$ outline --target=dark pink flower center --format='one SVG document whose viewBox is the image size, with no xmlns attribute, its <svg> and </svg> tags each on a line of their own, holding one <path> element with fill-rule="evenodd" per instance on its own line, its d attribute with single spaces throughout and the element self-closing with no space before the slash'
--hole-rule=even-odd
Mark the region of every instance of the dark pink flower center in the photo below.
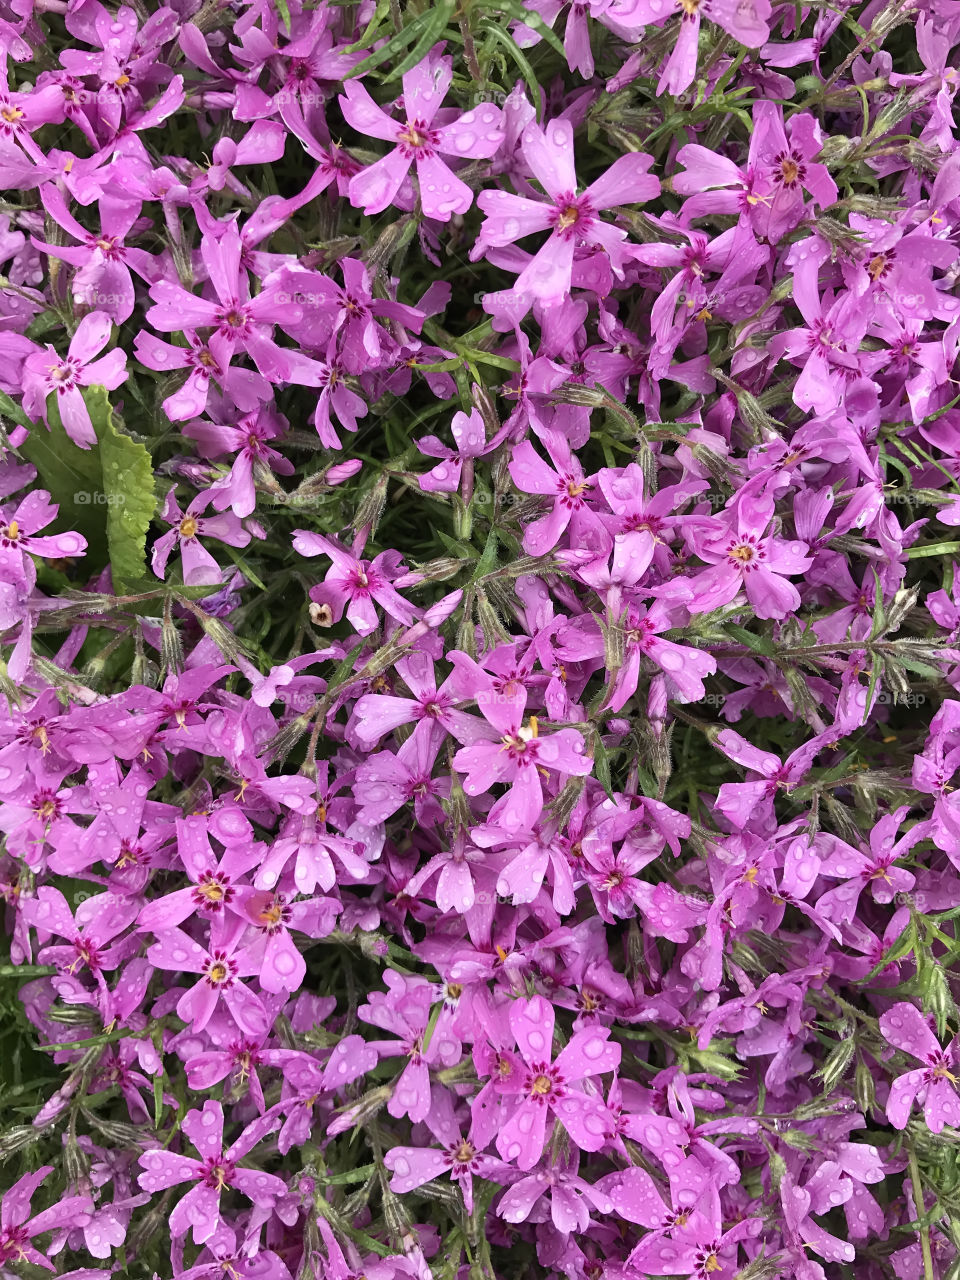
<svg viewBox="0 0 960 1280">
<path fill-rule="evenodd" d="M 401 151 L 405 158 L 425 158 L 433 155 L 439 142 L 439 135 L 437 131 L 430 129 L 422 119 L 418 118 L 412 121 L 408 120 L 402 128 L 397 132 L 397 141 Z"/>
<path fill-rule="evenodd" d="M 218 1191 L 222 1190 L 226 1187 L 231 1185 L 234 1169 L 233 1164 L 225 1160 L 222 1155 L 210 1158 L 204 1163 L 202 1176 L 205 1185 Z"/>
<path fill-rule="evenodd" d="M 0 1236 L 0 1263 L 23 1260 L 26 1256 L 25 1251 L 29 1244 L 29 1236 L 25 1228 L 20 1226 L 5 1229 Z"/>
<path fill-rule="evenodd" d="M 755 571 L 767 557 L 767 551 L 762 542 L 754 534 L 746 534 L 731 539 L 727 549 L 727 556 L 730 563 L 741 572 L 747 573 Z"/>
<path fill-rule="evenodd" d="M 194 904 L 197 908 L 213 914 L 218 913 L 234 898 L 234 890 L 227 877 L 220 872 L 202 874 L 192 894 Z"/>
<path fill-rule="evenodd" d="M 555 232 L 566 239 L 572 236 L 582 237 L 587 233 L 593 222 L 595 212 L 586 197 L 577 197 L 573 192 L 557 198 L 551 219 Z"/>
<path fill-rule="evenodd" d="M 528 1097 L 538 1104 L 543 1105 L 556 1100 L 563 1092 L 563 1079 L 555 1066 L 548 1063 L 541 1063 L 531 1066 L 524 1082 L 524 1090 Z"/>
<path fill-rule="evenodd" d="M 231 986 L 238 973 L 239 965 L 223 951 L 216 951 L 207 962 L 202 976 L 210 986 L 221 988 Z"/>
<path fill-rule="evenodd" d="M 806 176 L 806 168 L 801 154 L 795 149 L 789 149 L 781 152 L 775 157 L 772 172 L 774 181 L 786 189 L 794 190 L 802 183 Z"/>
</svg>

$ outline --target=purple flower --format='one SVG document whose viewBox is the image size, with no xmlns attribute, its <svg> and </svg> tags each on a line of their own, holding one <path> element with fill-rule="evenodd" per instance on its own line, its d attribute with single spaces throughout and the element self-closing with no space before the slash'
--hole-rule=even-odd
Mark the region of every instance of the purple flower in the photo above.
<svg viewBox="0 0 960 1280">
<path fill-rule="evenodd" d="M 159 969 L 198 975 L 196 984 L 178 998 L 176 1013 L 196 1031 L 202 1031 L 222 1000 L 242 1032 L 253 1037 L 265 1034 L 270 1022 L 260 998 L 241 979 L 260 973 L 261 960 L 252 943 L 242 945 L 248 922 L 237 915 L 213 922 L 209 947 L 202 946 L 178 928 L 165 928 L 158 941 L 147 950 L 148 960 Z"/>
<path fill-rule="evenodd" d="M 38 1188 L 53 1171 L 53 1166 L 46 1165 L 34 1172 L 23 1175 L 4 1192 L 0 1204 L 0 1266 L 9 1263 L 27 1263 L 54 1272 L 58 1269 L 44 1253 L 40 1252 L 32 1243 L 34 1236 L 69 1225 L 79 1227 L 90 1221 L 93 1199 L 88 1195 L 62 1197 L 49 1208 L 31 1216 L 31 1198 Z"/>
<path fill-rule="evenodd" d="M 527 694 L 524 688 L 508 693 L 498 692 L 493 679 L 462 653 L 452 655 L 462 676 L 475 675 L 474 695 L 487 724 L 477 729 L 478 740 L 460 749 L 453 760 L 453 768 L 465 774 L 464 789 L 470 796 L 484 794 L 498 781 L 510 787 L 490 811 L 489 820 L 511 831 L 519 828 L 531 830 L 539 817 L 543 806 L 542 770 L 545 775 L 550 771 L 566 776 L 585 776 L 592 771 L 592 762 L 586 754 L 583 737 L 577 730 L 569 728 L 541 737 L 537 717 L 532 716 L 524 723 Z"/>
<path fill-rule="evenodd" d="M 517 1000 L 510 1006 L 509 1021 L 520 1055 L 506 1050 L 501 1055 L 502 1067 L 494 1089 L 508 1103 L 508 1117 L 497 1133 L 496 1147 L 502 1157 L 527 1171 L 539 1161 L 546 1139 L 547 1116 L 554 1113 L 577 1146 L 586 1151 L 600 1151 L 612 1133 L 611 1117 L 601 1097 L 573 1086 L 615 1069 L 620 1065 L 621 1046 L 610 1042 L 608 1029 L 578 1030 L 553 1061 L 554 1009 L 541 995 L 528 1000 Z"/>
<path fill-rule="evenodd" d="M 397 144 L 392 152 L 351 178 L 348 198 L 370 216 L 381 212 L 394 202 L 412 164 L 416 165 L 421 205 L 425 216 L 444 222 L 467 212 L 473 201 L 473 192 L 449 167 L 441 156 L 490 159 L 503 142 L 500 108 L 484 102 L 453 120 L 436 120 L 453 76 L 450 57 L 426 57 L 422 63 L 402 76 L 404 121 L 400 123 L 385 114 L 358 80 L 349 80 L 344 83 L 345 96 L 339 99 L 345 118 L 358 132 Z"/>
<path fill-rule="evenodd" d="M 200 493 L 192 499 L 184 513 L 176 501 L 176 489 L 170 489 L 162 510 L 162 518 L 174 527 L 155 541 L 151 554 L 151 561 L 154 572 L 162 580 L 165 576 L 167 561 L 175 546 L 179 546 L 182 559 L 183 578 L 186 585 L 216 584 L 222 581 L 222 568 L 199 540 L 203 537 L 211 537 L 235 547 L 244 547 L 250 543 L 250 535 L 235 514 L 229 512 L 210 516 L 201 515 L 211 504 L 217 495 L 212 489 Z"/>
<path fill-rule="evenodd" d="M 470 257 L 473 262 L 487 255 L 488 249 L 506 246 L 530 234 L 550 230 L 550 237 L 516 279 L 512 293 L 527 311 L 533 298 L 549 306 L 561 303 L 569 296 L 575 255 L 599 247 L 619 280 L 632 254 L 625 231 L 601 220 L 598 213 L 616 206 L 642 204 L 654 198 L 661 188 L 658 179 L 647 173 L 654 158 L 636 153 L 620 157 L 603 176 L 578 195 L 573 150 L 573 128 L 567 119 L 555 119 L 543 129 L 532 123 L 523 131 L 522 150 L 526 163 L 549 197 L 544 201 L 500 191 L 484 191 L 477 200 L 486 217 Z"/>
<path fill-rule="evenodd" d="M 879 1022 L 881 1031 L 886 1040 L 897 1048 L 923 1062 L 924 1066 L 901 1075 L 891 1084 L 886 1110 L 888 1120 L 899 1131 L 906 1127 L 914 1103 L 919 1101 L 923 1107 L 924 1119 L 931 1132 L 940 1133 L 946 1124 L 960 1128 L 960 1098 L 956 1087 L 960 1069 L 960 1037 L 956 1037 L 943 1049 L 921 1013 L 911 1004 L 900 1002 L 881 1015 Z"/>
<path fill-rule="evenodd" d="M 326 615 L 324 622 L 327 626 L 340 620 L 344 613 L 358 635 L 367 636 L 377 629 L 379 621 L 374 605 L 379 604 L 389 616 L 406 626 L 412 625 L 416 617 L 416 609 L 400 596 L 391 584 L 400 575 L 401 559 L 396 552 L 383 552 L 370 561 L 362 560 L 329 538 L 303 530 L 294 530 L 294 550 L 305 556 L 325 555 L 333 562 L 322 584 L 311 589 L 310 598 Z"/>
<path fill-rule="evenodd" d="M 181 1124 L 182 1130 L 199 1154 L 199 1158 L 177 1154 L 168 1150 L 148 1150 L 139 1157 L 143 1170 L 138 1179 L 139 1185 L 147 1192 L 159 1192 L 186 1182 L 195 1183 L 178 1202 L 169 1217 L 169 1228 L 174 1237 L 183 1236 L 192 1228 L 194 1242 L 201 1245 L 212 1238 L 220 1223 L 220 1201 L 223 1190 L 236 1189 L 258 1207 L 272 1208 L 278 1197 L 287 1193 L 287 1186 L 282 1178 L 253 1169 L 244 1168 L 238 1164 L 261 1139 L 279 1127 L 279 1117 L 269 1116 L 253 1121 L 228 1149 L 223 1148 L 224 1115 L 221 1103 L 208 1099 L 201 1110 L 188 1111 Z"/>
<path fill-rule="evenodd" d="M 80 388 L 99 384 L 113 391 L 127 379 L 126 354 L 118 348 L 99 359 L 94 359 L 110 341 L 111 321 L 105 312 L 95 310 L 81 320 L 71 340 L 66 357 L 59 357 L 52 346 L 27 357 L 23 369 L 23 405 L 26 412 L 47 422 L 47 399 L 51 393 L 56 393 L 59 416 L 68 435 L 80 447 L 86 449 L 98 442 Z"/>
</svg>

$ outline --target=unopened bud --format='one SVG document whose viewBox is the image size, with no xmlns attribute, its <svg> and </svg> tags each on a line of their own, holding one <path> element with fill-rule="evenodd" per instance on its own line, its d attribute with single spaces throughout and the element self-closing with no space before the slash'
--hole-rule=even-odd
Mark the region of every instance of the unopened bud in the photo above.
<svg viewBox="0 0 960 1280">
<path fill-rule="evenodd" d="M 361 459 L 352 459 L 336 464 L 330 467 L 322 474 L 326 483 L 331 486 L 337 486 L 347 481 L 360 472 L 363 466 Z"/>
</svg>

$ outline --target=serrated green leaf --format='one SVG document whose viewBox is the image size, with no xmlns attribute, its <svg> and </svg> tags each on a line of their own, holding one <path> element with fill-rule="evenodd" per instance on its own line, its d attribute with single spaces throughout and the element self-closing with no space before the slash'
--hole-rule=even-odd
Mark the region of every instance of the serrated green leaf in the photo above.
<svg viewBox="0 0 960 1280">
<path fill-rule="evenodd" d="M 106 498 L 108 550 L 115 589 L 123 591 L 126 582 L 139 580 L 146 574 L 146 535 L 156 510 L 157 503 L 152 465 L 148 450 L 142 443 L 135 441 L 118 427 L 111 409 L 107 389 L 93 386 L 86 392 L 85 397 L 100 444 L 103 490 Z"/>
</svg>

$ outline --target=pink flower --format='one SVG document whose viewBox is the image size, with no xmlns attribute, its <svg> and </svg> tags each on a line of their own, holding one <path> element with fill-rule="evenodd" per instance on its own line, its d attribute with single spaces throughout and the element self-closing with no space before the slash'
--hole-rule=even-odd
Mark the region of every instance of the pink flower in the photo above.
<svg viewBox="0 0 960 1280">
<path fill-rule="evenodd" d="M 610 1042 L 608 1028 L 577 1031 L 555 1060 L 551 1062 L 555 1019 L 554 1007 L 540 995 L 528 1000 L 516 1000 L 510 1007 L 509 1024 L 521 1053 L 506 1051 L 501 1054 L 501 1072 L 494 1085 L 497 1094 L 514 1102 L 507 1120 L 497 1134 L 496 1147 L 501 1156 L 527 1171 L 539 1161 L 546 1138 L 547 1116 L 554 1112 L 576 1145 L 585 1151 L 600 1151 L 612 1133 L 612 1118 L 601 1097 L 573 1088 L 577 1083 L 617 1069 L 621 1058 L 620 1046 Z"/>
<path fill-rule="evenodd" d="M 891 1086 L 886 1108 L 887 1119 L 898 1130 L 905 1129 L 914 1103 L 918 1100 L 923 1107 L 925 1122 L 932 1133 L 939 1134 L 945 1126 L 960 1127 L 960 1099 L 957 1092 L 957 1080 L 960 1073 L 960 1035 L 943 1049 L 922 1014 L 912 1004 L 900 1002 L 880 1016 L 880 1030 L 888 1042 L 904 1052 L 922 1061 L 925 1065 L 898 1077 Z"/>
<path fill-rule="evenodd" d="M 543 807 L 541 772 L 553 771 L 562 775 L 586 776 L 592 769 L 592 762 L 586 754 L 583 736 L 571 727 L 540 738 L 538 718 L 532 716 L 523 724 L 527 693 L 522 686 L 510 692 L 498 692 L 491 677 L 463 654 L 455 653 L 450 656 L 466 677 L 472 672 L 475 679 L 474 695 L 489 727 L 477 730 L 485 739 L 464 747 L 454 757 L 453 768 L 465 774 L 464 790 L 469 796 L 481 795 L 497 782 L 508 784 L 510 790 L 490 809 L 489 820 L 506 828 L 531 830 L 539 818 Z"/>
<path fill-rule="evenodd" d="M 310 598 L 314 603 L 328 610 L 327 625 L 340 620 L 344 613 L 358 635 L 369 636 L 380 624 L 374 604 L 379 604 L 388 615 L 407 626 L 413 625 L 417 610 L 398 594 L 391 583 L 399 574 L 401 559 L 397 552 L 383 552 L 371 561 L 362 560 L 331 539 L 303 530 L 295 530 L 293 544 L 295 551 L 304 556 L 327 555 L 333 563 L 322 584 L 311 589 Z"/>
<path fill-rule="evenodd" d="M 184 513 L 177 504 L 175 488 L 167 493 L 161 517 L 174 528 L 156 540 L 153 546 L 151 564 L 158 578 L 164 579 L 168 559 L 175 546 L 179 544 L 182 557 L 183 578 L 186 585 L 216 584 L 222 581 L 222 568 L 200 541 L 200 537 L 211 537 L 235 547 L 243 547 L 249 544 L 251 536 L 233 512 L 218 513 L 212 516 L 202 515 L 218 495 L 215 489 L 203 491 L 193 498 Z"/>
<path fill-rule="evenodd" d="M 52 1271 L 58 1270 L 47 1256 L 33 1246 L 32 1241 L 35 1236 L 64 1226 L 81 1227 L 91 1219 L 94 1200 L 88 1195 L 62 1197 L 49 1208 L 30 1217 L 30 1203 L 32 1196 L 53 1170 L 53 1166 L 43 1166 L 35 1172 L 26 1174 L 13 1183 L 3 1195 L 0 1204 L 0 1266 L 6 1268 L 6 1264 L 23 1262 Z"/>
<path fill-rule="evenodd" d="M 277 1198 L 288 1191 L 282 1178 L 253 1169 L 241 1168 L 238 1163 L 265 1136 L 279 1127 L 279 1116 L 269 1116 L 253 1121 L 229 1148 L 223 1149 L 224 1110 L 219 1102 L 207 1100 L 201 1110 L 190 1110 L 184 1118 L 180 1127 L 200 1155 L 200 1159 L 164 1150 L 148 1150 L 139 1157 L 143 1170 L 138 1179 L 140 1187 L 149 1192 L 159 1192 L 189 1181 L 195 1184 L 177 1204 L 168 1218 L 173 1237 L 185 1235 L 192 1227 L 194 1243 L 202 1244 L 212 1237 L 220 1225 L 220 1196 L 225 1189 L 237 1189 L 258 1207 L 272 1208 Z"/>
<path fill-rule="evenodd" d="M 181 995 L 176 1006 L 177 1014 L 197 1032 L 204 1029 L 222 999 L 242 1032 L 255 1037 L 264 1035 L 270 1022 L 261 1000 L 241 979 L 260 973 L 261 957 L 254 945 L 240 945 L 247 928 L 247 921 L 235 915 L 213 922 L 209 947 L 202 946 L 177 927 L 166 929 L 158 941 L 148 949 L 147 957 L 156 968 L 180 974 L 196 974 L 199 978 L 195 985 Z"/>
<path fill-rule="evenodd" d="M 450 57 L 429 57 L 402 77 L 405 120 L 401 123 L 386 115 L 357 80 L 349 80 L 344 84 L 345 96 L 339 100 L 345 118 L 358 132 L 396 144 L 395 149 L 351 179 L 349 187 L 350 202 L 370 216 L 381 212 L 394 202 L 411 166 L 415 164 L 424 216 L 445 222 L 468 211 L 473 201 L 473 191 L 452 172 L 440 155 L 487 159 L 496 154 L 503 139 L 500 108 L 484 102 L 453 120 L 441 124 L 435 121 L 453 76 Z"/>
<path fill-rule="evenodd" d="M 530 169 L 547 194 L 548 200 L 537 200 L 503 191 L 483 191 L 477 201 L 486 217 L 470 257 L 472 262 L 486 256 L 488 249 L 511 245 L 525 236 L 549 229 L 551 235 L 516 280 L 512 293 L 528 311 L 534 298 L 546 305 L 558 305 L 569 295 L 575 256 L 599 249 L 606 256 L 615 275 L 622 280 L 624 266 L 633 257 L 623 230 L 601 220 L 598 213 L 616 206 L 643 204 L 659 194 L 659 180 L 646 172 L 654 162 L 651 156 L 635 153 L 618 158 L 607 172 L 578 196 L 573 150 L 573 128 L 568 119 L 555 119 L 544 130 L 532 122 L 523 133 L 522 150 Z"/>
<path fill-rule="evenodd" d="M 10 515 L 5 512 L 0 524 L 0 582 L 15 583 L 27 590 L 32 589 L 36 581 L 36 570 L 31 557 L 49 558 L 72 557 L 84 554 L 87 546 L 86 539 L 76 532 L 36 536 L 37 531 L 46 527 L 57 517 L 59 507 L 51 502 L 49 492 L 35 489 L 24 497 Z M 0 626 L 5 625 L 0 614 Z"/>
<path fill-rule="evenodd" d="M 587 477 L 565 438 L 555 431 L 547 431 L 544 442 L 554 467 L 544 462 L 528 440 L 523 441 L 514 448 L 509 468 L 512 479 L 522 492 L 538 494 L 552 499 L 553 505 L 548 514 L 527 524 L 524 530 L 523 546 L 528 555 L 538 556 L 550 553 L 569 526 L 573 539 L 585 527 L 602 528 L 599 515 L 587 505 L 588 496 L 595 487 L 595 477 Z"/>
<path fill-rule="evenodd" d="M 58 412 L 66 432 L 79 447 L 86 449 L 98 442 L 80 388 L 99 384 L 113 391 L 127 379 L 126 354 L 118 347 L 99 360 L 93 359 L 109 342 L 112 322 L 104 312 L 95 311 L 81 320 L 71 340 L 66 357 L 59 357 L 52 346 L 27 357 L 23 369 L 23 405 L 25 412 L 48 423 L 47 400 L 51 393 L 56 393 Z"/>
<path fill-rule="evenodd" d="M 443 1145 L 439 1148 L 396 1146 L 384 1155 L 384 1165 L 393 1174 L 390 1189 L 401 1196 L 446 1173 L 460 1185 L 467 1214 L 473 1210 L 473 1175 L 495 1182 L 509 1171 L 499 1159 L 483 1153 L 483 1148 L 488 1145 L 492 1135 L 480 1132 L 484 1123 L 478 1118 L 474 1119 L 467 1138 L 463 1137 L 455 1116 L 450 1092 L 443 1087 L 434 1087 L 431 1094 L 431 1106 L 425 1122 L 432 1135 Z"/>
<path fill-rule="evenodd" d="M 766 532 L 773 513 L 772 503 L 765 507 L 755 507 L 747 502 L 740 502 L 737 508 L 692 524 L 684 531 L 696 556 L 714 566 L 693 577 L 690 582 L 694 595 L 688 607 L 695 612 L 707 612 L 732 602 L 742 589 L 757 618 L 782 619 L 800 607 L 800 594 L 786 577 L 803 573 L 813 563 L 803 542 L 785 540 Z"/>
</svg>

